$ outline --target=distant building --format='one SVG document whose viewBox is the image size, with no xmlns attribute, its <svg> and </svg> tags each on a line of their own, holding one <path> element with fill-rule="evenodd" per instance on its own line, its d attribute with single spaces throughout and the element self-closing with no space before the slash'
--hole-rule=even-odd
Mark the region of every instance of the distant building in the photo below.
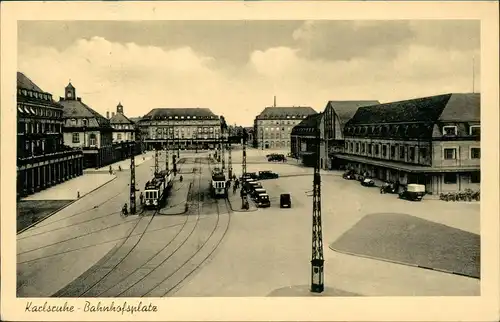
<svg viewBox="0 0 500 322">
<path fill-rule="evenodd" d="M 411 183 L 425 184 L 427 192 L 436 193 L 458 191 L 468 188 L 479 189 L 480 185 L 480 94 L 447 94 L 370 106 L 360 107 L 352 118 L 344 126 L 344 152 L 334 154 L 336 157 L 347 161 L 348 165 L 360 173 L 368 172 L 371 176 L 386 181 L 398 181 L 403 185 Z"/>
<path fill-rule="evenodd" d="M 83 155 L 81 151 L 74 151 L 64 146 L 62 133 L 63 125 L 63 108 L 52 99 L 52 95 L 41 89 L 22 73 L 18 72 L 17 77 L 17 194 L 19 198 L 47 188 L 82 174 L 83 168 Z"/>
<path fill-rule="evenodd" d="M 303 164 L 309 166 L 313 166 L 316 159 L 316 148 L 319 142 L 320 146 L 323 141 L 320 134 L 318 142 L 318 136 L 323 119 L 323 113 L 316 113 L 308 116 L 297 125 L 293 127 L 291 134 L 291 147 L 290 152 L 292 157 L 302 160 Z M 323 158 L 320 161 L 320 166 L 323 167 Z"/>
<path fill-rule="evenodd" d="M 344 150 L 344 137 L 343 133 L 345 124 L 355 115 L 359 107 L 366 106 L 370 106 L 380 104 L 379 101 L 373 100 L 345 100 L 343 101 L 329 101 L 326 106 L 323 112 L 324 115 L 323 120 L 321 137 L 323 137 L 321 153 L 321 162 L 323 169 L 329 169 L 338 168 L 344 164 L 343 160 L 335 157 L 335 153 L 342 153 Z"/>
<path fill-rule="evenodd" d="M 116 109 L 116 115 L 114 112 L 110 119 L 108 111 L 105 116 L 110 120 L 111 127 L 113 128 L 113 143 L 115 156 L 113 157 L 116 159 L 122 159 L 130 157 L 130 152 L 133 151 L 134 155 L 140 154 L 142 150 L 141 148 L 140 135 L 139 130 L 135 123 L 124 114 L 123 104 L 119 103 Z"/>
<path fill-rule="evenodd" d="M 143 141 L 147 144 L 147 149 L 151 149 L 155 147 L 162 148 L 168 147 L 170 149 L 214 149 L 219 142 L 221 135 L 221 119 L 208 108 L 154 108 L 139 121 L 140 132 L 144 137 Z"/>
<path fill-rule="evenodd" d="M 290 139 L 292 128 L 308 116 L 314 114 L 318 114 L 310 107 L 275 107 L 267 107 L 254 119 L 254 131 L 253 135 L 254 143 L 254 147 L 265 149 L 290 149 Z"/>
<path fill-rule="evenodd" d="M 254 128 L 252 127 L 245 127 L 244 129 L 246 130 L 247 136 L 247 145 L 253 145 L 254 139 Z"/>
<path fill-rule="evenodd" d="M 84 168 L 98 168 L 114 162 L 113 143 L 113 130 L 109 120 L 104 117 L 87 105 L 82 102 L 81 98 L 76 96 L 76 89 L 70 82 L 65 89 L 65 98 L 61 97 L 59 102 L 63 107 L 64 128 L 63 128 L 65 144 L 73 148 L 82 149 L 84 154 Z"/>
</svg>

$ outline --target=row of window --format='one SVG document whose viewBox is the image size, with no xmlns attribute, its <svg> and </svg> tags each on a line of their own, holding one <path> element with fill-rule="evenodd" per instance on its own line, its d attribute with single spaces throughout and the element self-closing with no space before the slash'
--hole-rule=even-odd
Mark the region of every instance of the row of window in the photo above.
<svg viewBox="0 0 500 322">
<path fill-rule="evenodd" d="M 165 119 L 173 120 L 184 119 L 219 119 L 219 117 L 215 116 L 193 116 L 187 115 L 189 116 L 156 116 L 152 118 L 156 120 Z"/>
<path fill-rule="evenodd" d="M 268 132 L 269 131 L 280 131 L 280 130 L 284 132 L 284 131 L 291 132 L 292 128 L 293 127 L 272 127 L 268 128 L 270 127 L 266 127 L 265 126 L 264 131 Z M 262 130 L 258 131 L 262 133 Z"/>
<path fill-rule="evenodd" d="M 130 133 L 126 133 L 128 134 L 123 135 L 124 138 L 125 136 L 125 139 L 133 140 L 133 135 L 130 135 Z M 122 135 L 122 133 L 117 133 L 117 140 L 122 140 Z"/>
<path fill-rule="evenodd" d="M 404 160 L 406 159 L 406 153 L 407 155 L 407 161 L 410 162 L 419 161 L 416 158 L 416 150 L 414 146 L 408 146 L 396 144 L 396 145 L 383 144 L 379 143 L 353 142 L 349 142 L 345 141 L 345 148 L 346 152 L 350 153 L 359 154 L 366 154 L 372 156 L 386 158 Z M 428 156 L 428 152 L 426 147 L 419 147 L 419 154 L 420 158 L 425 160 Z"/>
<path fill-rule="evenodd" d="M 53 133 L 61 133 L 62 128 L 60 124 L 51 123 L 29 122 L 24 122 L 20 121 L 19 123 L 18 121 L 18 132 L 16 133 L 23 134 L 31 134 L 48 133 L 46 132 Z"/>
<path fill-rule="evenodd" d="M 298 121 L 292 120 L 293 121 L 289 120 L 262 120 L 258 121 L 258 123 L 260 126 L 265 125 L 295 125 L 300 123 L 302 121 L 300 120 L 296 120 Z M 300 118 L 306 118 L 306 116 L 304 116 Z M 288 118 L 290 118 L 289 116 Z"/>
<path fill-rule="evenodd" d="M 173 133 L 167 134 L 163 133 L 159 133 L 156 135 L 152 134 L 152 138 L 155 139 L 195 139 L 200 138 L 209 139 L 207 138 L 214 139 L 219 139 L 220 136 L 217 134 L 212 134 L 214 133 L 208 134 L 185 133 L 180 133 L 171 134 Z"/>
<path fill-rule="evenodd" d="M 92 133 L 88 135 L 89 140 L 88 145 L 92 147 L 92 146 L 96 146 L 97 140 L 96 135 L 93 133 Z M 77 144 L 81 142 L 80 139 L 80 134 L 82 133 L 72 133 L 72 143 L 73 143 Z M 86 136 L 87 135 L 83 134 L 83 143 L 86 144 Z"/>
<path fill-rule="evenodd" d="M 44 100 L 50 100 L 52 99 L 52 95 L 49 94 L 36 92 L 24 89 L 18 89 L 18 95 L 22 95 L 36 98 Z"/>
<path fill-rule="evenodd" d="M 443 159 L 448 160 L 456 160 L 458 157 L 457 152 L 457 148 L 444 148 L 443 153 Z M 470 159 L 480 159 L 480 148 L 478 147 L 471 147 L 470 150 Z"/>
<path fill-rule="evenodd" d="M 189 133 L 193 132 L 194 133 L 218 133 L 220 132 L 220 128 L 216 127 L 188 127 L 184 128 L 184 127 L 180 128 L 176 127 L 165 127 L 161 128 L 158 128 L 155 132 L 159 134 L 164 133 L 177 133 L 181 132 L 181 133 L 185 132 Z M 151 131 L 154 132 L 154 128 L 152 128 Z"/>
<path fill-rule="evenodd" d="M 289 139 L 289 136 L 285 134 L 277 133 L 264 133 L 263 137 L 265 138 L 263 139 L 280 139 L 285 138 Z M 262 140 L 262 134 L 261 136 L 256 139 L 260 140 L 258 139 Z"/>
<path fill-rule="evenodd" d="M 24 144 L 20 141 L 18 141 L 18 157 L 28 157 L 44 155 L 45 154 L 58 152 L 60 147 L 63 145 L 62 138 L 53 138 L 55 139 L 43 140 L 28 140 L 24 142 Z"/>
<path fill-rule="evenodd" d="M 459 175 L 456 173 L 445 173 L 444 176 L 443 180 L 445 184 L 455 184 L 457 183 L 459 179 Z M 472 172 L 470 175 L 470 183 L 480 183 L 480 172 L 478 171 L 476 172 Z"/>
<path fill-rule="evenodd" d="M 422 132 L 424 128 L 431 129 L 431 125 L 415 124 L 410 125 L 384 125 L 362 126 L 349 126 L 345 128 L 345 135 L 372 135 L 389 136 L 393 135 L 406 136 L 419 136 L 420 132 Z M 457 126 L 443 126 L 442 130 L 443 136 L 455 136 L 458 134 L 458 130 Z M 469 135 L 474 136 L 480 136 L 480 125 L 473 125 L 469 127 Z"/>
<path fill-rule="evenodd" d="M 42 117 L 58 118 L 62 118 L 62 111 L 45 107 L 30 106 L 26 105 L 18 104 L 18 112 L 25 114 Z"/>
<path fill-rule="evenodd" d="M 112 127 L 115 129 L 134 129 L 133 125 L 127 124 L 112 124 Z"/>
</svg>

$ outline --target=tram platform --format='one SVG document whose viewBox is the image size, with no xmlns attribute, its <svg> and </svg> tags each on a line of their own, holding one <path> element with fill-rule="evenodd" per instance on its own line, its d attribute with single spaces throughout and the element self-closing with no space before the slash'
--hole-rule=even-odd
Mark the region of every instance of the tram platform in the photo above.
<svg viewBox="0 0 500 322">
<path fill-rule="evenodd" d="M 232 187 L 230 187 L 228 195 L 228 199 L 230 207 L 233 212 L 253 212 L 258 210 L 258 209 L 255 204 L 251 199 L 252 198 L 248 197 L 249 204 L 249 208 L 248 210 L 242 209 L 242 202 L 240 194 L 240 189 L 237 189 L 236 193 L 233 193 L 233 191 Z"/>
<path fill-rule="evenodd" d="M 188 202 L 188 198 L 192 179 L 190 175 L 183 174 L 183 181 L 181 182 L 179 181 L 180 175 L 178 174 L 174 179 L 173 185 L 169 194 L 168 198 L 166 202 L 166 206 L 159 211 L 159 214 L 164 215 L 181 215 L 187 212 L 186 205 Z"/>
</svg>

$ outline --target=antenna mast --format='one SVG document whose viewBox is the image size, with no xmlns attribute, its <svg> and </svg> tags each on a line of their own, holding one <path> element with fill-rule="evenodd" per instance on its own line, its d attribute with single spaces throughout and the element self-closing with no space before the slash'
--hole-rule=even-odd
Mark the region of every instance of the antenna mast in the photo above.
<svg viewBox="0 0 500 322">
<path fill-rule="evenodd" d="M 475 93 L 475 58 L 473 55 L 472 70 L 472 93 Z"/>
</svg>

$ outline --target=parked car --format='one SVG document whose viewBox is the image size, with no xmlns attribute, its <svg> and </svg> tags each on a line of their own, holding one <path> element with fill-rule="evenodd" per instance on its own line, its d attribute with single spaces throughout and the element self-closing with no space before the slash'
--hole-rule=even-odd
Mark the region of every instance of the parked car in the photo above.
<svg viewBox="0 0 500 322">
<path fill-rule="evenodd" d="M 286 158 L 284 154 L 271 154 L 267 156 L 269 162 L 282 162 L 286 161 Z"/>
<path fill-rule="evenodd" d="M 251 181 L 253 182 L 249 182 L 247 186 L 248 188 L 247 190 L 251 193 L 252 193 L 256 190 L 255 189 L 263 188 L 261 184 L 262 183 L 260 183 L 256 181 Z"/>
<path fill-rule="evenodd" d="M 408 184 L 405 190 L 398 194 L 401 199 L 405 199 L 413 201 L 421 201 L 423 197 L 425 194 L 425 185 L 415 184 Z"/>
<path fill-rule="evenodd" d="M 256 203 L 257 207 L 270 207 L 270 202 L 269 195 L 266 193 L 258 195 L 256 199 Z"/>
<path fill-rule="evenodd" d="M 259 171 L 258 175 L 259 179 L 259 180 L 268 179 L 275 179 L 279 177 L 279 175 L 278 174 L 268 170 L 264 171 Z"/>
<path fill-rule="evenodd" d="M 285 194 L 281 194 L 280 197 L 280 208 L 291 208 L 291 195 L 287 193 Z"/>
<path fill-rule="evenodd" d="M 364 178 L 361 182 L 361 184 L 362 186 L 371 187 L 375 186 L 375 181 L 370 178 Z"/>
<path fill-rule="evenodd" d="M 355 174 L 353 170 L 349 170 L 345 172 L 342 177 L 347 180 L 354 180 L 356 179 Z"/>
<path fill-rule="evenodd" d="M 263 188 L 257 188 L 253 190 L 252 196 L 251 194 L 252 199 L 256 200 L 260 194 L 265 194 L 268 192 Z"/>
</svg>

